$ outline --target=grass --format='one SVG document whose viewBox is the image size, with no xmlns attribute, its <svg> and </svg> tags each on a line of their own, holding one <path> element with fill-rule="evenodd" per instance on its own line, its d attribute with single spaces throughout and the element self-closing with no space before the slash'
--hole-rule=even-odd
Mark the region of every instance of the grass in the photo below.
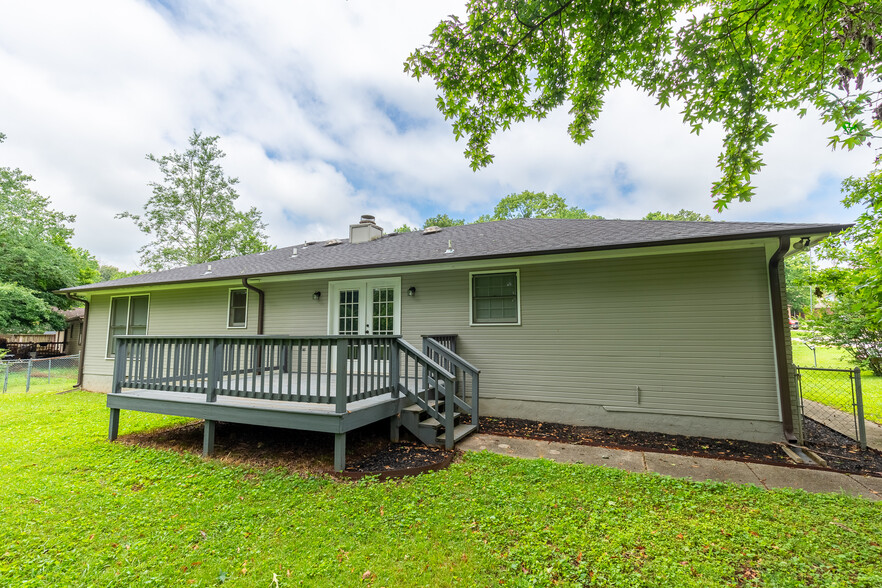
<svg viewBox="0 0 882 588">
<path fill-rule="evenodd" d="M 804 394 L 806 398 L 829 405 L 847 412 L 852 412 L 852 402 L 850 388 L 847 378 L 847 374 L 843 374 L 843 384 L 836 388 L 841 391 L 833 395 L 830 388 L 820 383 L 820 379 L 828 376 L 816 375 L 806 372 L 804 377 L 807 384 L 804 388 Z M 873 376 L 872 372 L 864 370 L 861 374 L 862 392 L 865 418 L 882 425 L 882 377 Z M 843 349 L 819 346 L 815 348 L 818 368 L 853 369 L 856 365 L 853 359 Z M 815 367 L 815 355 L 805 344 L 794 340 L 792 344 L 793 348 L 793 360 L 796 365 L 802 367 Z M 812 386 L 811 378 L 818 379 L 818 386 Z"/>
<path fill-rule="evenodd" d="M 470 453 L 448 470 L 392 483 L 344 483 L 321 477 L 239 467 L 193 455 L 105 441 L 107 414 L 102 395 L 74 391 L 69 394 L 9 394 L 0 398 L 0 584 L 4 586 L 430 586 L 739 586 L 882 586 L 882 504 L 842 495 L 813 495 L 798 491 L 767 491 L 751 486 L 693 482 L 598 467 L 516 459 L 484 453 Z M 120 433 L 142 432 L 184 421 L 173 417 L 124 411 Z"/>
</svg>

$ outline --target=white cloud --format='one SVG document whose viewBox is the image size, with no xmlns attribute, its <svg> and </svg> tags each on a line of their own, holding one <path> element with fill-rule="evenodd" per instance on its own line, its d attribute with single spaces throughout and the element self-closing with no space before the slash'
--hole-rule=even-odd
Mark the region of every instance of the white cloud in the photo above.
<svg viewBox="0 0 882 588">
<path fill-rule="evenodd" d="M 427 79 L 419 83 L 402 72 L 405 57 L 428 40 L 431 29 L 449 13 L 463 14 L 463 2 L 384 0 L 246 2 L 242 0 L 155 3 L 133 0 L 107 0 L 86 5 L 61 1 L 5 5 L 0 25 L 0 69 L 5 73 L 0 92 L 0 128 L 9 138 L 0 148 L 0 165 L 17 166 L 37 177 L 36 188 L 53 199 L 55 206 L 78 215 L 75 240 L 105 261 L 130 268 L 137 264 L 136 249 L 147 240 L 129 222 L 112 218 L 122 210 L 138 211 L 149 195 L 148 181 L 159 179 L 156 167 L 143 156 L 184 149 L 193 128 L 222 136 L 226 172 L 240 178 L 241 204 L 262 209 L 274 245 L 344 235 L 348 225 L 364 213 L 373 213 L 388 230 L 442 211 L 470 219 L 488 210 L 503 195 L 525 189 L 557 191 L 579 206 L 609 217 L 640 217 L 650 210 L 712 210 L 709 195 L 721 134 L 717 129 L 691 136 L 674 108 L 660 112 L 650 99 L 624 87 L 611 92 L 592 141 L 576 147 L 565 133 L 569 115 L 561 110 L 540 123 L 526 121 L 494 139 L 495 164 L 473 173 L 434 103 L 435 89 Z M 830 153 L 824 146 L 827 132 L 811 120 L 780 116 L 778 132 L 766 149 L 767 168 L 757 177 L 758 194 L 753 204 L 733 206 L 722 218 L 841 221 L 851 218 L 837 203 L 839 178 L 868 169 L 871 157 L 868 153 Z"/>
</svg>

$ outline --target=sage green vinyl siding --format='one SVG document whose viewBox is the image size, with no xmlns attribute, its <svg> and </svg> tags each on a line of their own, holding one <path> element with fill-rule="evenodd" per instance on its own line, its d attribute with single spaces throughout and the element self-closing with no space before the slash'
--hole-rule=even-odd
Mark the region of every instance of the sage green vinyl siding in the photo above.
<svg viewBox="0 0 882 588">
<path fill-rule="evenodd" d="M 767 265 L 763 248 L 755 248 L 552 263 L 488 267 L 492 270 L 519 270 L 521 325 L 469 325 L 470 272 L 480 273 L 481 267 L 401 274 L 401 293 L 415 286 L 416 296 L 401 296 L 401 335 L 419 347 L 421 335 L 457 333 L 457 352 L 481 370 L 480 397 L 499 400 L 568 403 L 637 411 L 779 422 Z M 193 335 L 227 334 L 228 287 L 199 285 L 173 290 L 150 291 L 149 335 Z M 266 293 L 265 334 L 328 334 L 328 278 L 254 283 Z M 105 360 L 109 296 L 93 296 L 85 374 L 111 375 L 112 362 Z M 241 334 L 256 333 L 257 296 L 249 296 L 248 326 Z M 371 277 L 399 276 L 392 270 Z M 319 300 L 312 299 L 315 291 L 323 293 Z"/>
<path fill-rule="evenodd" d="M 604 405 L 650 412 L 669 412 L 742 419 L 779 420 L 765 251 L 756 249 L 625 258 L 555 264 L 526 265 L 520 268 L 521 325 L 468 326 L 468 271 L 455 271 L 404 276 L 401 288 L 417 287 L 418 296 L 405 299 L 402 314 L 402 335 L 414 342 L 423 334 L 458 333 L 457 351 L 481 370 L 481 398 Z"/>
</svg>

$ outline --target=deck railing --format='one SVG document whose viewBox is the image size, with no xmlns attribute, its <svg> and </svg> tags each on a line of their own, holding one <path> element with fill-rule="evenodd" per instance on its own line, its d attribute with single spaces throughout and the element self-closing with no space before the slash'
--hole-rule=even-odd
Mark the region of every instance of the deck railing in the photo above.
<svg viewBox="0 0 882 588">
<path fill-rule="evenodd" d="M 204 394 L 206 402 L 215 402 L 219 395 L 269 400 L 334 404 L 338 413 L 346 412 L 348 403 L 388 394 L 395 399 L 402 393 L 440 422 L 453 428 L 456 406 L 462 408 L 463 402 L 447 402 L 443 414 L 434 400 L 444 400 L 455 387 L 455 375 L 397 336 L 247 336 L 185 337 L 121 336 L 117 338 L 112 391 L 116 393 L 128 388 Z"/>
<path fill-rule="evenodd" d="M 456 335 L 433 336 L 435 337 L 426 336 L 422 337 L 423 354 L 453 374 L 453 390 L 450 396 L 458 412 L 469 415 L 471 424 L 478 425 L 479 394 L 479 380 L 480 370 L 455 353 L 456 347 Z"/>
</svg>

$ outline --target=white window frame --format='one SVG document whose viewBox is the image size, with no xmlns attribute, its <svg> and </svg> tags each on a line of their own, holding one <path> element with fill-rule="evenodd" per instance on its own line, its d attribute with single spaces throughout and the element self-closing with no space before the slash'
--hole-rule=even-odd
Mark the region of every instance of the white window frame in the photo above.
<svg viewBox="0 0 882 588">
<path fill-rule="evenodd" d="M 105 342 L 105 360 L 114 360 L 116 355 L 108 355 L 109 341 L 111 337 L 110 331 L 112 322 L 113 300 L 120 298 L 128 298 L 129 302 L 127 311 L 126 326 L 126 335 L 128 335 L 131 318 L 132 307 L 130 298 L 137 297 L 147 296 L 148 302 L 147 322 L 145 325 L 145 332 L 149 334 L 149 324 L 150 310 L 152 302 L 150 293 L 140 293 L 136 294 L 111 296 L 108 312 L 108 319 L 107 338 Z"/>
<path fill-rule="evenodd" d="M 401 277 L 376 278 L 338 281 L 328 281 L 328 334 L 333 335 L 337 333 L 339 324 L 336 318 L 339 302 L 339 294 L 340 290 L 356 288 L 362 288 L 365 294 L 359 302 L 359 313 L 360 321 L 359 330 L 363 332 L 368 313 L 368 292 L 371 286 L 390 287 L 394 288 L 395 297 L 393 323 L 394 336 L 399 336 L 401 332 Z"/>
<path fill-rule="evenodd" d="M 247 329 L 249 302 L 249 289 L 242 287 L 230 287 L 228 291 L 227 320 L 227 329 Z M 244 290 L 246 294 L 245 307 L 245 320 L 243 325 L 231 325 L 231 314 L 232 292 Z"/>
<path fill-rule="evenodd" d="M 497 326 L 521 326 L 521 285 L 520 270 L 515 268 L 506 269 L 475 271 L 469 273 L 468 287 L 469 293 L 468 297 L 469 301 L 469 325 L 472 327 Z M 516 276 L 516 297 L 517 319 L 515 322 L 496 322 L 492 323 L 486 322 L 475 322 L 474 317 L 474 287 L 473 282 L 476 275 L 498 274 L 496 273 L 514 273 Z"/>
</svg>

